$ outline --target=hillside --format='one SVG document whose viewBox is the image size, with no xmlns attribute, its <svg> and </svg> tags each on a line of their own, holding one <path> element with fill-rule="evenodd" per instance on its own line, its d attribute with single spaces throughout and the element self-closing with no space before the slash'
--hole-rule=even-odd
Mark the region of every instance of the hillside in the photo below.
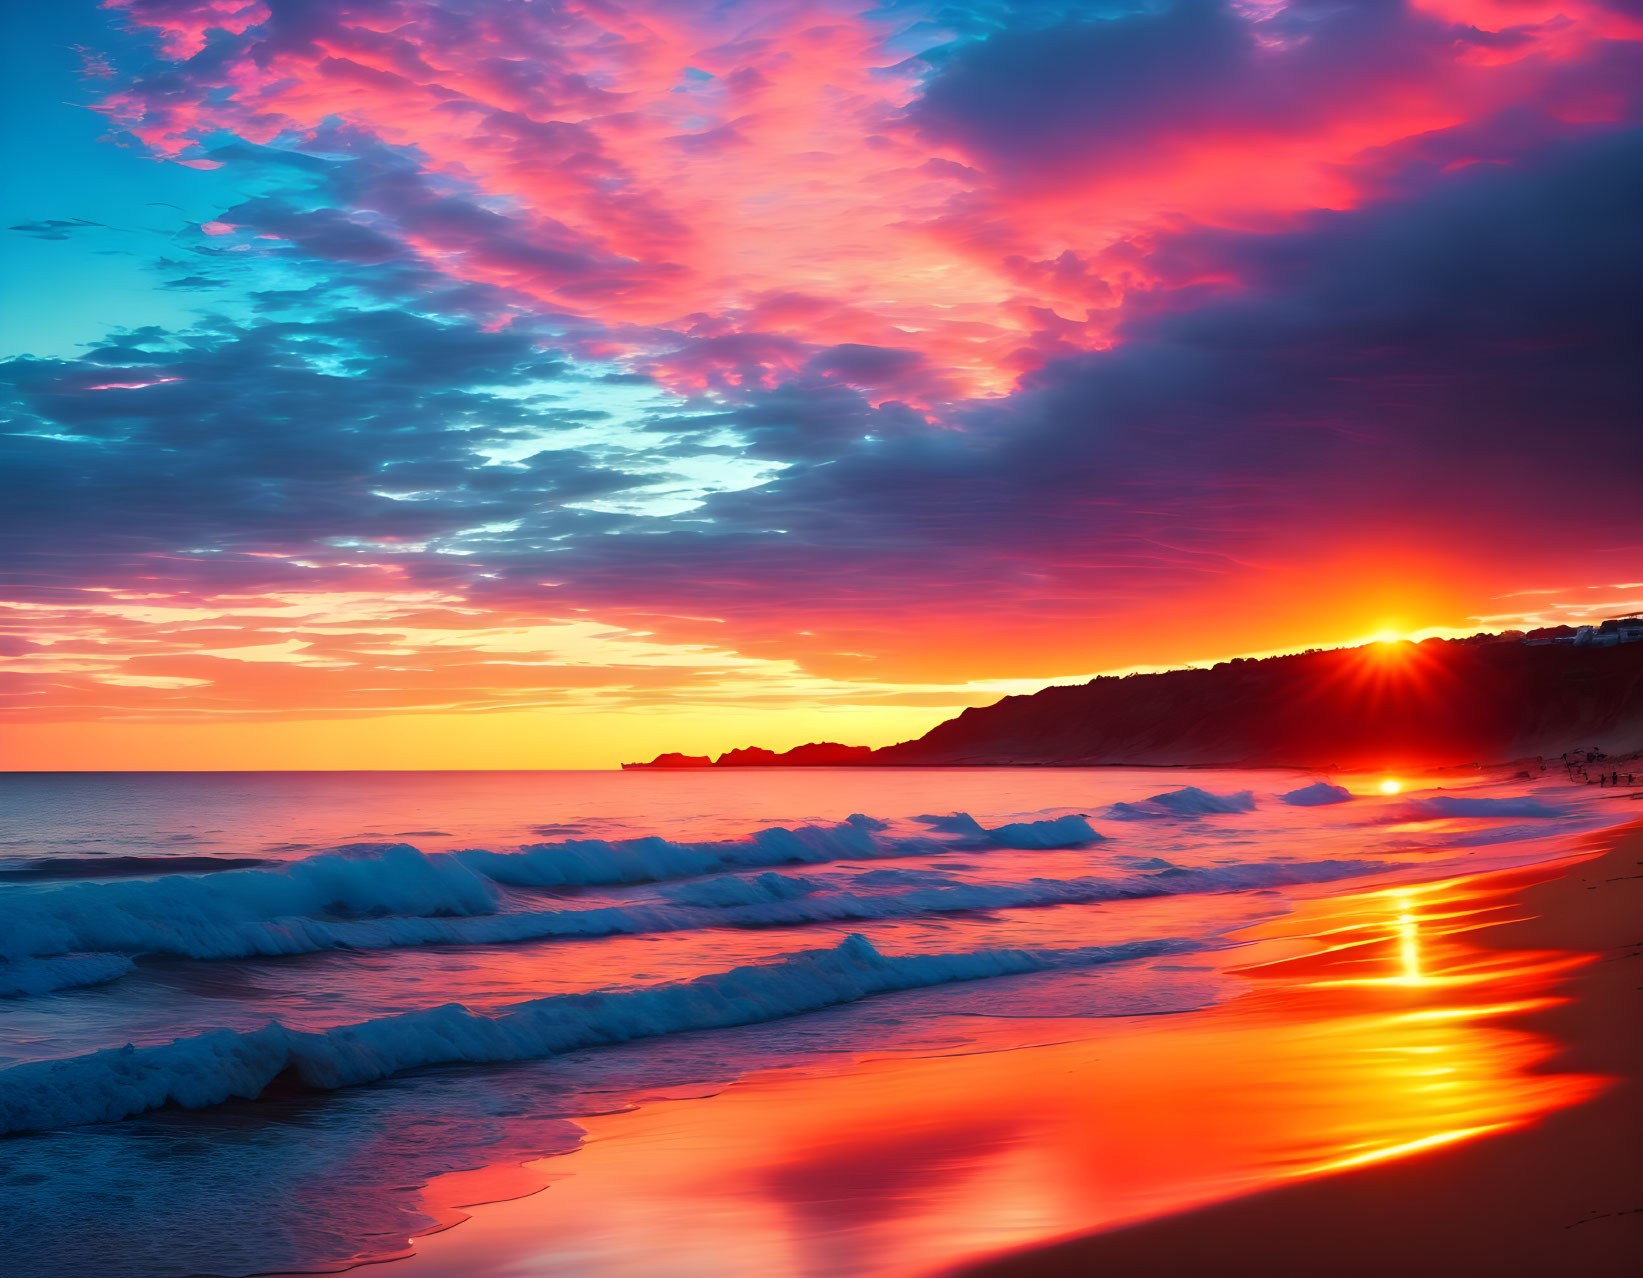
<svg viewBox="0 0 1643 1278">
<path fill-rule="evenodd" d="M 871 763 L 873 751 L 867 746 L 851 746 L 830 742 L 801 744 L 781 754 L 761 747 L 744 747 L 723 753 L 715 760 L 705 756 L 693 756 L 676 753 L 666 753 L 647 763 L 622 763 L 623 770 L 680 769 L 690 768 L 855 766 Z"/>
<path fill-rule="evenodd" d="M 1534 646 L 1482 635 L 1474 639 L 1369 645 L 1155 674 L 1097 678 L 1084 685 L 1055 687 L 963 712 L 917 739 L 875 751 L 871 761 L 883 765 L 1046 764 L 1285 764 L 1352 767 L 1498 761 L 1595 745 L 1611 751 L 1643 748 L 1643 642 L 1608 647 Z"/>
<path fill-rule="evenodd" d="M 1482 634 L 1468 639 L 1378 644 L 1262 659 L 1237 659 L 1206 668 L 1095 679 L 1083 685 L 1053 687 L 964 711 L 921 737 L 877 750 L 828 742 L 804 745 L 780 754 L 756 746 L 728 751 L 717 759 L 666 753 L 652 762 L 624 764 L 629 770 L 716 767 L 1183 764 L 1379 767 L 1502 761 L 1596 746 L 1612 753 L 1643 749 L 1643 641 L 1608 646 L 1526 645 L 1512 638 Z"/>
</svg>

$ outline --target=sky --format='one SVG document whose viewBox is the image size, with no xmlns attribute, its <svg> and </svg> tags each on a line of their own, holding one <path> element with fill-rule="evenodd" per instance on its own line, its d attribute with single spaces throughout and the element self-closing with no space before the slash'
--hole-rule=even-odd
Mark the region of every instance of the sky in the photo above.
<svg viewBox="0 0 1643 1278">
<path fill-rule="evenodd" d="M 623 759 L 825 739 L 876 745 L 914 736 L 960 709 L 1053 682 L 1396 635 L 1458 634 L 1620 614 L 1643 607 L 1643 236 L 1643 4 L 1636 0 L 1096 0 L 64 0 L 5 9 L 0 444 L 0 768 L 608 767 Z"/>
</svg>

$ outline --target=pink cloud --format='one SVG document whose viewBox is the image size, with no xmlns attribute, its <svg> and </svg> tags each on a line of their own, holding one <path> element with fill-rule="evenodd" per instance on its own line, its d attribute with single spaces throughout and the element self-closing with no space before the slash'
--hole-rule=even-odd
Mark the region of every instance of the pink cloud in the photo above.
<svg viewBox="0 0 1643 1278">
<path fill-rule="evenodd" d="M 105 109 L 157 151 L 184 161 L 213 130 L 228 129 L 259 143 L 316 136 L 334 119 L 419 155 L 430 175 L 466 184 L 510 210 L 492 229 L 423 220 L 396 233 L 422 262 L 457 279 L 500 288 L 518 304 L 588 317 L 618 335 L 614 347 L 692 390 L 710 383 L 643 335 L 691 330 L 703 309 L 767 343 L 772 356 L 752 381 L 786 375 L 794 365 L 782 342 L 818 349 L 840 343 L 912 350 L 943 371 L 944 394 L 1002 393 L 1048 357 L 1105 346 L 1124 297 L 1162 284 L 1145 261 L 1148 245 L 1183 221 L 1231 226 L 1275 225 L 1305 210 L 1350 208 L 1365 198 L 1358 168 L 1390 147 L 1553 92 L 1557 71 L 1606 40 L 1638 39 L 1639 23 L 1596 6 L 1478 0 L 1429 0 L 1403 22 L 1409 55 L 1390 68 L 1367 64 L 1349 77 L 1318 73 L 1305 43 L 1262 50 L 1259 70 L 1282 99 L 1268 110 L 1258 92 L 1151 134 L 1118 165 L 1083 163 L 1076 142 L 1053 169 L 1032 173 L 908 120 L 923 87 L 921 66 L 890 51 L 891 21 L 847 0 L 806 0 L 727 6 L 675 2 L 481 7 L 458 15 L 426 0 L 329 8 L 296 27 L 240 0 L 119 0 L 131 23 L 160 30 L 176 69 L 109 97 Z M 230 56 L 189 62 L 211 39 L 232 42 Z M 771 300 L 797 296 L 817 300 L 804 315 Z M 387 196 L 377 211 L 391 223 L 401 210 Z M 1570 111 L 1603 112 L 1590 92 Z M 1128 245 L 1143 250 L 1125 262 L 1111 256 Z"/>
</svg>

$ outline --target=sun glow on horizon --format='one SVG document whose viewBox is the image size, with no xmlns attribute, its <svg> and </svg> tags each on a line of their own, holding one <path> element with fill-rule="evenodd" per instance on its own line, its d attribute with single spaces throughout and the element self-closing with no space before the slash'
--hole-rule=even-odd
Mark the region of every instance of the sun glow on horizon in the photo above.
<svg viewBox="0 0 1643 1278">
<path fill-rule="evenodd" d="M 1385 778 L 1379 784 L 1379 789 L 1382 794 L 1389 795 L 1395 795 L 1401 792 L 1403 785 L 1401 781 L 1394 778 Z"/>
</svg>

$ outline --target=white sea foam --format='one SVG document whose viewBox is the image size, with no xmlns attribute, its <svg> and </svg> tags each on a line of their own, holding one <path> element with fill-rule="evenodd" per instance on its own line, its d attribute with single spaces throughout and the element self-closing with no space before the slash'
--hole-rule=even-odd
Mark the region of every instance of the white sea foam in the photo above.
<svg viewBox="0 0 1643 1278">
<path fill-rule="evenodd" d="M 1104 836 L 1095 831 L 1083 815 L 1067 815 L 1050 820 L 1010 823 L 984 831 L 991 843 L 1004 848 L 1026 850 L 1054 849 L 1083 846 L 1103 840 Z"/>
<path fill-rule="evenodd" d="M 526 846 L 513 854 L 473 849 L 455 854 L 464 864 L 501 884 L 538 887 L 587 886 L 647 882 L 700 875 L 724 869 L 809 863 L 943 850 L 941 845 L 930 839 L 881 841 L 875 837 L 885 824 L 857 813 L 835 826 L 774 827 L 757 831 L 746 839 L 689 843 L 679 843 L 653 836 L 626 840 L 575 840 Z"/>
<path fill-rule="evenodd" d="M 1360 876 L 1391 868 L 1378 860 L 1323 860 L 1311 862 L 1248 862 L 1192 869 L 1172 867 L 1118 876 L 1039 877 L 999 882 L 956 881 L 928 871 L 899 870 L 899 883 L 858 876 L 839 887 L 774 871 L 755 876 L 708 879 L 667 888 L 662 901 L 466 914 L 447 908 L 441 914 L 349 918 L 298 916 L 245 918 L 241 883 L 226 897 L 227 911 L 211 915 L 206 904 L 219 898 L 185 893 L 171 880 L 134 881 L 111 885 L 75 884 L 57 889 L 83 908 L 91 887 L 121 888 L 106 918 L 84 908 L 72 918 L 72 929 L 47 906 L 52 893 L 40 892 L 32 914 L 23 909 L 12 945 L 28 944 L 148 953 L 203 959 L 228 959 L 308 953 L 340 948 L 366 950 L 433 944 L 493 944 L 545 939 L 681 931 L 710 926 L 769 927 L 1086 903 L 1157 896 L 1270 888 Z M 423 871 L 409 849 L 393 849 L 384 867 Z M 193 889 L 220 884 L 240 873 L 207 875 Z M 156 917 L 172 902 L 190 901 L 192 911 Z M 137 891 L 147 885 L 158 889 L 152 901 Z M 861 891 L 856 888 L 905 886 L 907 890 Z"/>
<path fill-rule="evenodd" d="M 425 1066 L 531 1060 L 603 1044 L 683 1032 L 755 1024 L 898 990 L 1066 967 L 1088 966 L 1181 951 L 1199 943 L 1172 939 L 1051 951 L 993 949 L 970 952 L 885 956 L 858 935 L 832 949 L 796 953 L 771 963 L 743 966 L 687 981 L 645 988 L 556 996 L 520 1003 L 488 1016 L 454 1003 L 313 1032 L 295 1031 L 276 1021 L 254 1031 L 215 1030 L 148 1047 L 129 1046 L 66 1059 L 19 1064 L 0 1071 L 0 1133 L 115 1120 L 167 1105 L 199 1108 L 235 1098 L 255 1098 L 284 1073 L 309 1087 L 333 1089 L 366 1083 Z"/>
<path fill-rule="evenodd" d="M 576 911 L 510 910 L 504 887 L 559 887 L 638 883 L 706 875 L 737 868 L 924 855 L 949 851 L 958 845 L 922 835 L 887 838 L 883 822 L 858 814 L 835 826 L 770 827 L 741 840 L 680 843 L 653 837 L 619 841 L 581 840 L 535 845 L 513 853 L 472 850 L 451 854 L 425 854 L 407 845 L 314 856 L 282 866 L 135 879 L 34 882 L 0 887 L 0 960 L 98 951 L 219 959 L 304 953 L 333 948 L 511 941 L 543 937 L 677 929 L 693 921 L 659 904 Z M 1055 849 L 1100 838 L 1080 816 L 1019 823 L 990 831 L 959 815 L 996 846 Z M 790 880 L 749 888 L 741 879 L 718 885 L 705 881 L 667 893 L 674 903 L 699 907 L 746 905 L 803 894 Z"/>
<path fill-rule="evenodd" d="M 1104 840 L 1083 815 L 1071 814 L 1039 821 L 1009 823 L 993 828 L 985 828 L 969 814 L 958 812 L 946 816 L 928 815 L 914 819 L 941 832 L 958 835 L 971 847 L 991 846 L 1019 850 L 1046 850 L 1084 846 Z"/>
<path fill-rule="evenodd" d="M 473 849 L 455 854 L 465 865 L 500 883 L 516 886 L 547 887 L 630 884 L 696 876 L 723 870 L 833 861 L 935 854 L 950 850 L 955 844 L 921 836 L 884 837 L 885 822 L 856 813 L 841 824 L 830 826 L 773 827 L 755 832 L 746 839 L 683 843 L 652 836 L 625 840 L 584 839 L 531 845 L 512 853 Z M 958 835 L 964 845 L 1033 850 L 1082 846 L 1102 840 L 1084 817 L 1073 815 L 986 829 L 965 813 L 919 819 L 944 833 Z"/>
<path fill-rule="evenodd" d="M 1110 806 L 1105 814 L 1111 819 L 1128 820 L 1192 817 L 1217 814 L 1243 813 L 1253 811 L 1256 806 L 1252 792 L 1247 790 L 1226 794 L 1215 794 L 1193 785 L 1177 790 L 1158 794 L 1140 802 L 1119 802 Z"/>
<path fill-rule="evenodd" d="M 1279 795 L 1280 801 L 1289 805 L 1306 807 L 1330 805 L 1350 801 L 1353 797 L 1350 791 L 1343 787 L 1320 780 L 1311 784 Z"/>
<path fill-rule="evenodd" d="M 1330 881 L 1375 873 L 1394 868 L 1386 862 L 1362 860 L 1328 860 L 1311 862 L 1259 862 L 1227 864 L 1191 869 L 1158 862 L 1160 868 L 1124 876 L 1083 876 L 1061 879 L 1040 877 L 997 883 L 957 881 L 927 872 L 924 884 L 918 886 L 917 871 L 903 872 L 904 880 L 915 885 L 906 890 L 872 894 L 850 890 L 824 891 L 769 891 L 768 899 L 727 906 L 715 921 L 751 926 L 871 920 L 931 914 L 990 911 L 1177 895 L 1264 889 Z M 784 877 L 773 873 L 742 881 L 748 889 L 768 891 L 771 880 Z M 585 911 L 609 919 L 610 911 Z M 711 921 L 696 919 L 692 926 Z"/>
<path fill-rule="evenodd" d="M 710 908 L 725 908 L 759 904 L 805 896 L 822 889 L 822 884 L 817 880 L 770 871 L 751 877 L 727 875 L 664 886 L 660 892 L 666 899 L 681 905 Z"/>
<path fill-rule="evenodd" d="M 336 943 L 326 938 L 322 919 L 352 920 L 388 916 L 455 917 L 493 912 L 500 898 L 497 886 L 445 854 L 425 854 L 403 844 L 368 856 L 321 855 L 277 869 L 237 870 L 200 875 L 183 874 L 108 882 L 80 881 L 7 887 L 0 895 L 0 956 L 11 959 L 89 951 L 172 954 L 200 958 L 303 952 Z"/>
</svg>

